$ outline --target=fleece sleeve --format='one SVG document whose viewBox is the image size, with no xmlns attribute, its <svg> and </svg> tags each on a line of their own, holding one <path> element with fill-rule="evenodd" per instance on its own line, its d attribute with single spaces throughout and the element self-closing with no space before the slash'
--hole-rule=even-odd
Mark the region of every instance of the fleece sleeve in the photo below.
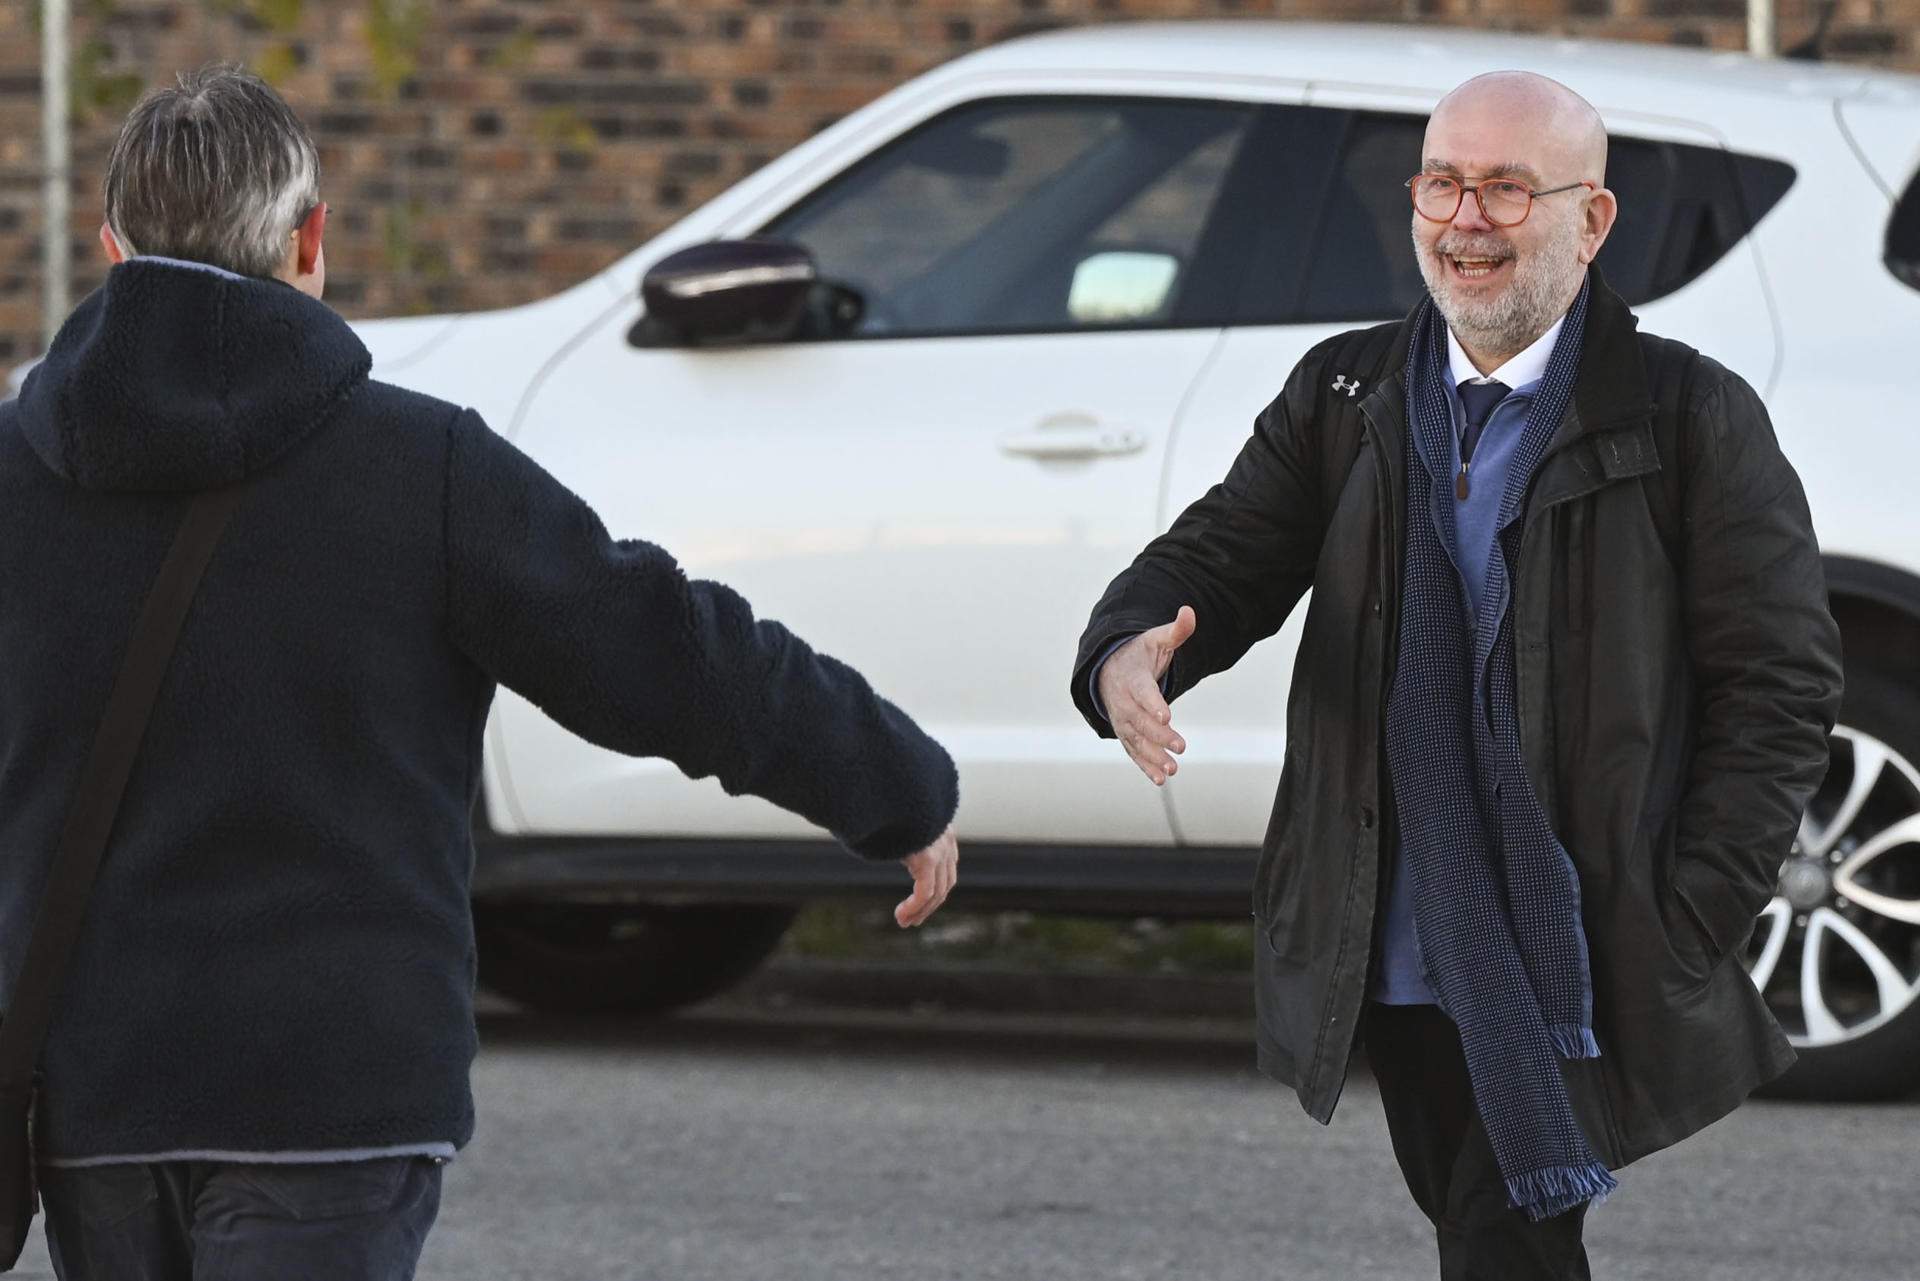
<svg viewBox="0 0 1920 1281">
<path fill-rule="evenodd" d="M 448 622 L 454 643 L 493 679 L 525 697 L 570 731 L 611 751 L 666 758 L 692 778 L 715 777 L 730 794 L 755 794 L 809 819 L 863 858 L 895 860 L 929 845 L 949 824 L 957 803 L 957 774 L 947 753 L 849 666 L 815 651 L 777 622 L 755 618 L 746 600 L 719 583 L 689 579 L 665 549 L 647 542 L 612 538 L 586 503 L 467 410 L 449 425 L 445 520 Z"/>
</svg>

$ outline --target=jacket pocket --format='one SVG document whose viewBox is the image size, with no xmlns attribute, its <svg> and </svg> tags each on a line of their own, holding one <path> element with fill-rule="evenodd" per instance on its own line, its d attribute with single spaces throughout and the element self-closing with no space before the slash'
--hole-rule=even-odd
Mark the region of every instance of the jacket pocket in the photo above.
<svg viewBox="0 0 1920 1281">
<path fill-rule="evenodd" d="M 1290 731 L 1281 774 L 1253 879 L 1251 911 L 1263 927 L 1270 921 L 1297 867 L 1297 850 L 1285 849 L 1287 828 L 1299 820 L 1296 808 L 1298 790 L 1297 783 L 1304 770 L 1303 749 L 1297 746 Z"/>
<path fill-rule="evenodd" d="M 145 1163 L 112 1163 L 85 1167 L 48 1167 L 37 1171 L 41 1184 L 79 1220 L 96 1230 L 113 1227 L 146 1211 L 158 1202 L 158 1191 L 153 1174 Z"/>
<path fill-rule="evenodd" d="M 1298 1084 L 1303 1067 L 1310 1063 L 1319 1019 L 1319 992 L 1310 968 L 1282 954 L 1273 946 L 1270 921 L 1256 920 L 1254 979 L 1257 1037 L 1263 1061 L 1271 1073 L 1292 1084 Z"/>
<path fill-rule="evenodd" d="M 1721 950 L 1714 944 L 1711 934 L 1695 905 L 1690 901 L 1676 874 L 1676 867 L 1669 850 L 1665 863 L 1665 870 L 1657 882 L 1663 928 L 1667 934 L 1670 949 L 1681 964 L 1693 976 L 1703 980 L 1710 976 L 1722 958 Z"/>
<path fill-rule="evenodd" d="M 1680 908 L 1698 941 L 1709 970 L 1717 966 L 1724 956 L 1724 951 L 1716 942 L 1703 914 L 1691 899 L 1684 885 L 1678 878 L 1677 873 L 1670 878 L 1669 891 Z"/>
<path fill-rule="evenodd" d="M 1297 906 L 1300 854 L 1298 848 L 1269 846 L 1263 849 L 1255 879 L 1253 914 L 1261 937 L 1270 939 L 1277 930 L 1283 942 L 1295 932 L 1291 927 L 1298 914 Z"/>
</svg>

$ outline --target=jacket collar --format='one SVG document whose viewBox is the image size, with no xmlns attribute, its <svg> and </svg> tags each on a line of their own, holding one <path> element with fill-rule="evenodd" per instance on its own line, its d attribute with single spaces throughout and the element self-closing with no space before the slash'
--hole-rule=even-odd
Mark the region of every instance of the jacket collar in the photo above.
<svg viewBox="0 0 1920 1281">
<path fill-rule="evenodd" d="M 1597 268 L 1589 267 L 1592 284 L 1583 350 L 1575 382 L 1573 404 L 1549 450 L 1586 434 L 1611 429 L 1632 421 L 1651 419 L 1654 409 L 1650 382 L 1637 332 L 1638 320 L 1621 297 L 1608 286 Z"/>
<path fill-rule="evenodd" d="M 1654 409 L 1645 362 L 1637 336 L 1638 321 L 1623 299 L 1607 284 L 1598 268 L 1589 266 L 1592 287 L 1584 337 L 1571 405 L 1548 445 L 1548 456 L 1586 435 L 1651 418 Z M 1362 403 L 1371 402 L 1370 413 L 1383 425 L 1405 420 L 1404 369 L 1418 304 L 1401 323 L 1375 381 L 1374 390 Z M 1388 429 L 1387 434 L 1398 448 L 1398 434 Z"/>
</svg>

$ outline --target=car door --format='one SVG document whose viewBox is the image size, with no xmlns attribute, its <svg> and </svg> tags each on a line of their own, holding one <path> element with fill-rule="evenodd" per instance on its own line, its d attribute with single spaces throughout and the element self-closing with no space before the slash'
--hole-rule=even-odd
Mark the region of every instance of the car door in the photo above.
<svg viewBox="0 0 1920 1281">
<path fill-rule="evenodd" d="M 1195 256 L 1258 113 L 1246 104 L 1146 97 L 980 98 L 941 112 L 828 178 L 758 231 L 806 245 L 825 279 L 856 291 L 865 305 L 860 324 L 843 338 L 715 349 L 635 347 L 628 337 L 638 306 L 576 344 L 538 390 L 516 441 L 600 511 L 616 534 L 665 544 L 694 576 L 721 579 L 818 647 L 851 663 L 951 749 L 960 769 L 963 826 L 973 840 L 1164 843 L 1172 839 L 1162 800 L 1081 724 L 1063 690 L 1076 638 L 1105 583 L 1152 533 L 1170 427 L 1225 319 L 1219 274 L 1203 276 Z M 767 805 L 726 797 L 714 782 L 689 783 L 664 762 L 623 759 L 578 740 L 504 692 L 493 739 L 516 815 L 526 830 L 719 836 L 805 835 L 804 823 Z"/>
<path fill-rule="evenodd" d="M 1275 213 L 1248 265 L 1236 319 L 1176 423 L 1162 527 L 1222 476 L 1249 433 L 1253 416 L 1276 394 L 1294 365 L 1313 345 L 1344 330 L 1402 317 L 1425 293 L 1411 246 L 1411 209 L 1403 181 L 1420 170 L 1426 115 L 1404 109 L 1405 96 L 1316 89 L 1307 105 L 1284 109 L 1292 126 L 1263 135 L 1277 147 L 1271 167 L 1303 179 L 1268 202 Z M 1618 196 L 1621 213 L 1597 264 L 1651 330 L 1699 346 L 1761 388 L 1768 387 L 1781 356 L 1766 280 L 1747 232 L 1792 182 L 1792 169 L 1774 160 L 1730 154 L 1707 130 L 1673 122 L 1610 118 L 1609 188 Z M 1257 845 L 1268 822 L 1283 751 L 1284 707 L 1306 605 L 1301 604 L 1277 637 L 1253 649 L 1237 666 L 1183 696 L 1177 721 L 1189 745 L 1179 778 L 1166 791 L 1179 839 L 1197 845 Z"/>
</svg>

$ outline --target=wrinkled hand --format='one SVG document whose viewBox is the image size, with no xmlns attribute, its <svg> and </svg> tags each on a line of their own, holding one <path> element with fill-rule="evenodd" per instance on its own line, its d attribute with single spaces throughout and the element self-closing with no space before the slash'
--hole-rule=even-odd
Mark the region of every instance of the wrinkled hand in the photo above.
<svg viewBox="0 0 1920 1281">
<path fill-rule="evenodd" d="M 896 906 L 894 914 L 897 923 L 902 929 L 924 924 L 944 902 L 957 882 L 958 846 L 954 828 L 950 825 L 931 845 L 901 860 L 915 882 L 913 894 Z"/>
<path fill-rule="evenodd" d="M 1186 743 L 1170 724 L 1170 709 L 1158 685 L 1178 648 L 1193 635 L 1198 622 L 1191 606 L 1182 606 L 1174 621 L 1138 634 L 1111 654 L 1099 671 L 1098 686 L 1101 702 L 1122 745 L 1141 771 L 1158 787 L 1178 770 L 1173 756 L 1184 752 Z"/>
</svg>

